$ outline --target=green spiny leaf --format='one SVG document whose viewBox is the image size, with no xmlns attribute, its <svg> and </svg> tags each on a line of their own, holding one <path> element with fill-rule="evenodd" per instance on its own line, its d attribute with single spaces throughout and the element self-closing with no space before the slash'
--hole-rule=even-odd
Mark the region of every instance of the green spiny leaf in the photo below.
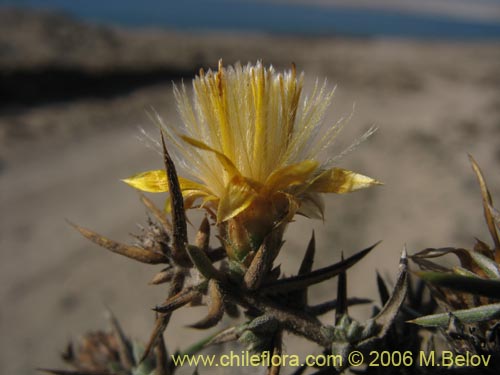
<svg viewBox="0 0 500 375">
<path fill-rule="evenodd" d="M 498 319 L 500 316 L 500 303 L 498 303 L 462 310 L 458 310 L 453 312 L 430 315 L 417 318 L 407 322 L 429 327 L 444 327 L 448 326 L 451 314 L 457 318 L 461 323 L 473 323 L 491 320 L 492 319 Z"/>
<path fill-rule="evenodd" d="M 476 278 L 479 276 L 473 272 L 469 270 L 459 266 L 455 266 L 452 271 L 453 271 L 454 274 L 463 276 L 468 277 Z"/>
<path fill-rule="evenodd" d="M 212 262 L 209 258 L 204 251 L 195 246 L 188 245 L 186 248 L 190 259 L 201 274 L 207 279 L 211 279 L 222 280 L 223 278 L 219 270 L 218 270 L 213 266 Z"/>
<path fill-rule="evenodd" d="M 500 298 L 500 280 L 490 280 L 473 277 L 458 275 L 449 273 L 429 272 L 417 272 L 417 275 L 428 282 L 436 285 L 477 295 L 493 298 Z"/>
<path fill-rule="evenodd" d="M 487 257 L 477 252 L 471 252 L 471 255 L 474 261 L 489 278 L 494 279 L 500 279 L 500 271 L 496 262 L 490 258 Z"/>
</svg>

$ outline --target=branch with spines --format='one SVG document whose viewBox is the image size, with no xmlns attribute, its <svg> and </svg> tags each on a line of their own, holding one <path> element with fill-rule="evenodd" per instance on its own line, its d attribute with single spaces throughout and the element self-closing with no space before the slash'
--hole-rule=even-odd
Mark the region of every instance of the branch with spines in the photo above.
<svg viewBox="0 0 500 375">
<path fill-rule="evenodd" d="M 269 350 L 277 353 L 281 351 L 283 332 L 287 331 L 305 338 L 329 350 L 333 343 L 366 346 L 386 333 L 393 321 L 404 299 L 406 291 L 406 253 L 401 257 L 400 274 L 393 294 L 379 314 L 366 322 L 358 323 L 348 317 L 347 310 L 348 305 L 370 302 L 367 299 L 347 299 L 345 272 L 372 251 L 378 243 L 332 265 L 314 270 L 315 240 L 312 236 L 296 276 L 280 278 L 280 269 L 272 265 L 282 241 L 271 235 L 267 236 L 252 257 L 247 267 L 231 267 L 231 261 L 226 260 L 227 249 L 209 247 L 210 224 L 207 218 L 203 220 L 197 233 L 194 245 L 189 244 L 187 238 L 187 222 L 184 209 L 184 202 L 174 164 L 167 150 L 162 134 L 163 155 L 171 202 L 171 221 L 144 195 L 140 199 L 160 224 L 155 226 L 156 242 L 149 246 L 131 246 L 116 242 L 87 229 L 71 224 L 83 235 L 95 243 L 111 251 L 143 263 L 154 264 L 166 264 L 164 268 L 153 277 L 151 284 L 157 285 L 170 283 L 167 300 L 153 309 L 157 313 L 155 326 L 139 363 L 145 360 L 155 350 L 161 350 L 163 333 L 167 327 L 172 313 L 186 305 L 198 304 L 203 297 L 207 300 L 208 311 L 206 316 L 190 326 L 199 329 L 206 329 L 216 326 L 226 313 L 233 315 L 238 312 L 236 306 L 244 310 L 249 320 L 240 327 L 233 327 L 222 332 L 205 343 L 204 347 L 218 343 L 238 340 L 253 350 Z M 308 304 L 308 288 L 335 277 L 340 277 L 338 298 L 313 307 Z M 338 325 L 324 325 L 317 317 L 333 309 L 336 311 Z M 357 335 L 347 334 L 346 321 L 359 327 Z M 199 282 L 194 284 L 186 282 L 194 268 L 198 274 Z M 278 368 L 269 368 L 269 374 L 277 373 Z"/>
</svg>

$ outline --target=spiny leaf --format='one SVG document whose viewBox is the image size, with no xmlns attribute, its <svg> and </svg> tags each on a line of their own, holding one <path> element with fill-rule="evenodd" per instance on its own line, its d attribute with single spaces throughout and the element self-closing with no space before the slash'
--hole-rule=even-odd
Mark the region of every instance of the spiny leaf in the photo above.
<svg viewBox="0 0 500 375">
<path fill-rule="evenodd" d="M 208 220 L 205 216 L 197 233 L 195 241 L 195 245 L 200 249 L 206 252 L 208 249 L 210 237 L 210 225 Z"/>
<path fill-rule="evenodd" d="M 404 248 L 400 259 L 398 279 L 391 295 L 389 299 L 380 312 L 374 319 L 375 322 L 382 327 L 381 331 L 379 332 L 378 337 L 383 337 L 390 327 L 401 308 L 406 296 L 407 290 L 407 277 L 408 262 L 406 250 Z"/>
<path fill-rule="evenodd" d="M 176 271 L 172 268 L 167 268 L 157 273 L 149 283 L 153 285 L 157 285 L 171 281 Z"/>
<path fill-rule="evenodd" d="M 147 344 L 143 354 L 139 361 L 141 363 L 148 357 L 152 350 L 155 346 L 157 340 L 160 336 L 165 330 L 170 320 L 171 313 L 166 313 L 162 314 L 156 314 L 155 326 Z M 181 292 L 184 285 L 185 279 L 185 274 L 181 271 L 177 271 L 174 275 L 169 287 L 168 297 L 172 297 Z"/>
<path fill-rule="evenodd" d="M 492 279 L 500 279 L 500 271 L 496 262 L 490 258 L 487 257 L 479 253 L 475 252 L 471 252 L 471 255 L 475 263 L 479 266 L 486 276 Z"/>
<path fill-rule="evenodd" d="M 273 250 L 271 245 L 270 247 L 270 242 L 274 240 L 270 237 L 272 236 L 267 236 L 262 243 L 254 257 L 249 267 L 244 276 L 244 283 L 245 287 L 249 290 L 255 290 L 259 288 L 262 282 L 267 275 L 272 266 L 273 256 Z"/>
<path fill-rule="evenodd" d="M 198 322 L 189 326 L 193 328 L 204 329 L 210 328 L 216 325 L 222 319 L 224 312 L 224 301 L 223 294 L 218 283 L 215 279 L 211 279 L 208 283 L 208 293 L 209 297 L 208 308 L 208 313 L 203 319 Z"/>
<path fill-rule="evenodd" d="M 166 347 L 164 340 L 163 334 L 160 334 L 157 340 L 157 344 L 155 348 L 155 354 L 156 364 L 155 375 L 173 375 L 168 365 L 168 355 Z"/>
<path fill-rule="evenodd" d="M 500 261 L 499 256 L 500 258 L 500 241 L 492 215 L 489 206 L 493 204 L 492 202 L 491 195 L 489 191 L 485 180 L 481 170 L 471 155 L 469 157 L 473 170 L 475 173 L 479 183 L 483 202 L 484 214 L 488 228 L 493 240 L 495 245 L 497 261 Z"/>
<path fill-rule="evenodd" d="M 119 322 L 112 312 L 113 311 L 108 310 L 110 323 L 111 325 L 113 334 L 117 341 L 119 350 L 120 361 L 126 369 L 132 369 L 136 365 L 130 343 L 127 339 L 123 331 Z"/>
<path fill-rule="evenodd" d="M 429 327 L 444 327 L 449 324 L 450 316 L 451 315 L 455 316 L 461 323 L 475 323 L 500 318 L 500 302 L 495 304 L 493 304 L 462 310 L 458 310 L 453 312 L 430 315 L 417 318 L 407 322 Z"/>
<path fill-rule="evenodd" d="M 470 277 L 478 277 L 478 275 L 473 272 L 468 270 L 464 268 L 459 266 L 454 266 L 452 272 L 453 270 L 453 273 L 458 275 Z"/>
<path fill-rule="evenodd" d="M 298 275 L 304 275 L 310 273 L 312 269 L 314 261 L 315 251 L 315 234 L 313 230 L 313 232 L 305 253 L 298 271 Z M 308 304 L 308 289 L 304 288 L 303 290 L 298 290 L 291 293 L 295 294 L 289 299 L 297 301 L 295 305 L 299 308 Z"/>
<path fill-rule="evenodd" d="M 187 304 L 200 295 L 199 286 L 189 289 L 185 289 L 181 291 L 175 295 L 167 299 L 162 305 L 156 306 L 153 310 L 157 312 L 164 313 L 168 313 L 174 311 L 183 306 Z"/>
<path fill-rule="evenodd" d="M 260 334 L 268 334 L 276 331 L 279 325 L 277 319 L 270 315 L 266 314 L 257 317 L 248 323 L 247 329 L 255 333 Z"/>
<path fill-rule="evenodd" d="M 139 363 L 144 362 L 151 352 L 156 345 L 158 339 L 162 335 L 166 328 L 170 320 L 171 314 L 167 313 L 165 314 L 157 314 L 156 320 L 155 322 L 155 326 L 144 351 L 140 359 L 139 358 Z"/>
<path fill-rule="evenodd" d="M 417 264 L 418 264 L 421 269 L 428 270 L 445 273 L 451 271 L 450 269 L 440 265 L 440 264 L 430 261 L 429 260 L 425 258 L 421 258 L 412 256 L 411 259 Z"/>
<path fill-rule="evenodd" d="M 173 255 L 175 259 L 182 262 L 184 258 L 186 244 L 188 243 L 186 218 L 185 214 L 183 197 L 176 171 L 175 166 L 166 148 L 164 137 L 162 131 L 161 136 L 164 159 L 168 185 L 172 207 L 173 242 Z"/>
<path fill-rule="evenodd" d="M 141 342 L 135 341 L 134 340 L 133 345 L 134 358 L 138 359 L 138 364 L 133 370 L 134 374 L 141 375 L 149 375 L 153 371 L 154 367 L 154 358 L 150 355 L 144 355 L 145 351 L 144 347 Z"/>
<path fill-rule="evenodd" d="M 215 249 L 207 249 L 207 251 L 206 253 L 212 262 L 216 262 L 221 260 L 227 257 L 227 254 L 224 248 L 223 247 L 219 247 Z"/>
<path fill-rule="evenodd" d="M 435 258 L 444 256 L 449 254 L 453 254 L 458 257 L 463 268 L 472 269 L 473 265 L 472 262 L 471 253 L 467 249 L 448 247 L 444 248 L 428 248 L 421 251 L 411 256 L 411 259 L 418 264 L 425 259 Z M 430 262 L 428 263 L 425 262 L 421 264 L 429 269 L 433 269 L 437 271 L 442 271 L 446 272 L 448 269 L 435 263 Z"/>
<path fill-rule="evenodd" d="M 315 254 L 315 234 L 313 230 L 311 238 L 308 244 L 306 252 L 302 260 L 298 273 L 298 275 L 303 275 L 311 272 L 313 266 Z"/>
<path fill-rule="evenodd" d="M 113 252 L 127 257 L 143 263 L 152 264 L 168 263 L 169 261 L 167 257 L 162 253 L 150 251 L 139 247 L 126 245 L 112 240 L 96 233 L 88 229 L 79 226 L 68 221 L 68 223 L 81 233 L 85 237 L 96 244 Z"/>
<path fill-rule="evenodd" d="M 305 337 L 323 346 L 329 346 L 330 342 L 329 333 L 324 330 L 320 322 L 317 318 L 306 313 L 285 307 L 275 303 L 272 299 L 264 298 L 260 292 L 258 296 L 251 293 L 240 293 L 239 291 L 228 288 L 226 291 L 230 297 L 240 305 L 258 312 L 263 313 L 279 321 L 282 328 L 297 335 Z M 265 290 L 261 287 L 260 291 Z"/>
<path fill-rule="evenodd" d="M 377 283 L 379 294 L 381 301 L 382 305 L 386 304 L 386 303 L 389 299 L 389 292 L 387 287 L 384 281 L 378 271 L 376 272 L 377 278 Z"/>
<path fill-rule="evenodd" d="M 490 204 L 489 203 L 488 207 L 496 225 L 499 230 L 500 228 L 500 211 L 499 211 L 494 207 Z"/>
<path fill-rule="evenodd" d="M 220 271 L 213 266 L 212 262 L 209 258 L 204 251 L 195 246 L 188 245 L 186 248 L 190 259 L 201 274 L 207 279 L 212 279 L 223 280 L 223 276 Z"/>
<path fill-rule="evenodd" d="M 491 257 L 495 254 L 493 252 L 490 248 L 490 246 L 483 241 L 477 238 L 475 238 L 476 241 L 473 247 L 473 250 L 484 255 Z"/>
<path fill-rule="evenodd" d="M 429 272 L 417 272 L 417 275 L 423 279 L 433 284 L 438 286 L 473 294 L 493 298 L 500 298 L 500 280 L 490 280 L 473 277 L 458 275 L 449 273 Z"/>
<path fill-rule="evenodd" d="M 345 270 L 339 274 L 337 289 L 337 304 L 335 314 L 335 323 L 336 325 L 341 317 L 347 314 L 348 307 L 347 302 L 347 283 L 346 274 Z M 342 251 L 341 256 L 341 260 L 344 261 L 344 256 Z"/>
<path fill-rule="evenodd" d="M 293 277 L 281 279 L 274 282 L 263 285 L 262 290 L 267 293 L 283 292 L 290 292 L 290 291 L 302 289 L 329 279 L 336 276 L 351 267 L 364 257 L 380 243 L 380 241 L 373 245 L 357 253 L 343 261 L 342 261 L 330 266 L 316 270 L 304 275 L 300 275 Z"/>
</svg>

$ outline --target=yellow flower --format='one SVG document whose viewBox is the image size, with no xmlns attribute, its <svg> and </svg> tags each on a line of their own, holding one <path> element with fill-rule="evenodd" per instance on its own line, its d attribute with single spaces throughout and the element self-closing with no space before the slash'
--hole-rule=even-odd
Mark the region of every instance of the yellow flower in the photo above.
<svg viewBox="0 0 500 375">
<path fill-rule="evenodd" d="M 184 86 L 174 89 L 182 124 L 177 130 L 161 125 L 169 140 L 189 170 L 188 178 L 180 178 L 180 184 L 187 208 L 193 207 L 196 202 L 215 213 L 218 223 L 238 222 L 245 227 L 244 232 L 259 233 L 257 243 L 277 224 L 289 222 L 296 213 L 314 217 L 323 217 L 322 193 L 345 193 L 378 184 L 376 180 L 353 172 L 331 166 L 331 160 L 320 161 L 321 156 L 327 152 L 340 128 L 339 123 L 332 126 L 324 123 L 323 118 L 334 92 L 316 84 L 311 96 L 301 100 L 303 74 L 297 76 L 295 67 L 283 73 L 277 73 L 273 67 L 264 67 L 262 63 L 224 67 L 220 61 L 218 72 L 202 72 L 193 81 L 194 97 L 191 101 Z M 151 192 L 166 192 L 168 188 L 164 170 L 154 170 L 135 175 L 123 181 L 138 189 Z M 235 225 L 230 225 L 225 229 L 230 231 Z"/>
</svg>

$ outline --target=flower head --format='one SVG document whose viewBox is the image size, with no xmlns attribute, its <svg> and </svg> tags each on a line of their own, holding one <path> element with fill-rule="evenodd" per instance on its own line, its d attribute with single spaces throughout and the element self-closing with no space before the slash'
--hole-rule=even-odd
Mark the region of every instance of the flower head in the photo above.
<svg viewBox="0 0 500 375">
<path fill-rule="evenodd" d="M 202 72 L 193 81 L 194 97 L 192 101 L 184 86 L 174 89 L 182 122 L 181 126 L 175 130 L 170 127 L 162 126 L 170 142 L 188 165 L 189 175 L 179 180 L 187 209 L 199 202 L 201 206 L 215 213 L 218 222 L 227 231 L 244 229 L 243 237 L 257 238 L 257 243 L 271 230 L 281 223 L 287 224 L 296 213 L 314 217 L 323 217 L 323 206 L 321 193 L 345 193 L 378 184 L 376 180 L 353 172 L 331 166 L 331 160 L 320 160 L 322 154 L 328 150 L 340 128 L 339 123 L 332 126 L 324 124 L 324 115 L 333 95 L 325 86 L 316 86 L 311 95 L 301 100 L 303 84 L 303 74 L 297 75 L 295 67 L 283 73 L 277 73 L 273 67 L 264 67 L 262 63 L 224 67 L 220 61 L 218 71 Z M 166 192 L 168 188 L 164 170 L 153 170 L 136 175 L 123 181 L 140 190 L 154 192 Z M 239 236 L 233 233 L 232 238 Z"/>
</svg>

